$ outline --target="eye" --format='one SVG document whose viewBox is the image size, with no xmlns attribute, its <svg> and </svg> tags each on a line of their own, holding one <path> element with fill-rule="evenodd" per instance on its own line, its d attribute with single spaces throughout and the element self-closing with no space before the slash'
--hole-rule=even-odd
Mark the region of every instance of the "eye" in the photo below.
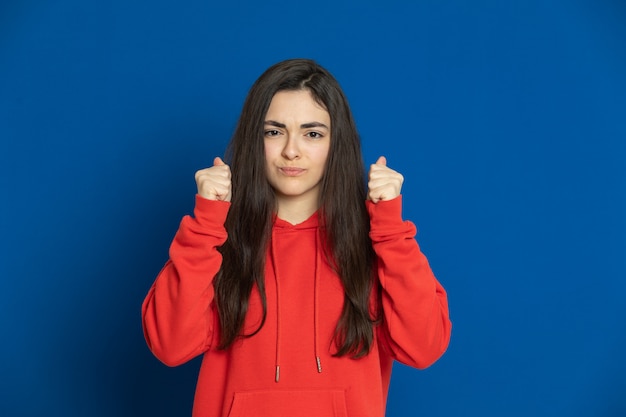
<svg viewBox="0 0 626 417">
<path fill-rule="evenodd" d="M 279 131 L 274 129 L 275 130 L 266 130 L 264 131 L 264 135 L 267 137 L 271 137 L 279 135 L 280 133 Z"/>
<path fill-rule="evenodd" d="M 305 135 L 307 136 L 314 139 L 319 139 L 323 137 L 324 136 L 320 133 L 315 131 L 310 131 L 312 132 L 309 132 Z"/>
</svg>

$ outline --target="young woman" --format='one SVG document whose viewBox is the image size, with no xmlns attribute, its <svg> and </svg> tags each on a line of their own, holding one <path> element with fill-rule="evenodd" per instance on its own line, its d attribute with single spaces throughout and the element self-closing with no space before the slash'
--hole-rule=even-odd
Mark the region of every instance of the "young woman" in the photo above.
<svg viewBox="0 0 626 417">
<path fill-rule="evenodd" d="M 251 87 L 227 153 L 229 164 L 215 157 L 212 167 L 196 172 L 197 192 L 194 216 L 184 217 L 170 248 L 170 257 L 143 302 L 143 327 L 148 346 L 161 361 L 172 367 L 204 354 L 195 395 L 193 416 L 290 416 L 384 416 L 393 359 L 420 369 L 433 364 L 447 348 L 451 328 L 445 291 L 434 276 L 415 239 L 415 225 L 401 219 L 401 175 L 388 167 L 382 156 L 369 168 L 369 180 L 366 186 L 359 139 L 346 98 L 333 76 L 313 61 L 298 59 L 281 62 L 269 68 Z"/>
</svg>

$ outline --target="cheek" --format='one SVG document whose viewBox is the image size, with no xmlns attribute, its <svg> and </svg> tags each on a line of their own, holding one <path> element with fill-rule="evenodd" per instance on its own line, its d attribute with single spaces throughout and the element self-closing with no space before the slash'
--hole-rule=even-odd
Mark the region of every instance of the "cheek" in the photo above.
<svg viewBox="0 0 626 417">
<path fill-rule="evenodd" d="M 329 150 L 329 146 L 325 146 L 317 149 L 315 151 L 313 155 L 314 158 L 320 166 L 321 164 L 322 170 L 325 165 L 328 158 Z"/>
<path fill-rule="evenodd" d="M 264 144 L 265 159 L 268 161 L 280 156 L 282 152 L 282 144 L 276 140 L 271 141 L 265 141 Z"/>
<path fill-rule="evenodd" d="M 266 166 L 269 166 L 269 164 L 272 158 L 273 152 L 272 147 L 265 142 L 264 147 L 264 153 L 266 164 Z"/>
</svg>

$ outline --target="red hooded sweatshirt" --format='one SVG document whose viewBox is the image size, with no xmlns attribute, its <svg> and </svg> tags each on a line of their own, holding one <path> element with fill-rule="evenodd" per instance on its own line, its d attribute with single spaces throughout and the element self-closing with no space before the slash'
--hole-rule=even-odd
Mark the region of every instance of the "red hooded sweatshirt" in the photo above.
<svg viewBox="0 0 626 417">
<path fill-rule="evenodd" d="M 445 290 L 435 278 L 415 239 L 416 226 L 401 219 L 401 197 L 375 204 L 366 202 L 371 224 L 370 235 L 377 258 L 376 267 L 382 290 L 383 322 L 375 328 L 373 345 L 369 354 L 359 359 L 332 356 L 336 349 L 332 340 L 344 301 L 342 283 L 325 261 L 319 236 L 317 213 L 296 226 L 276 217 L 266 261 L 265 276 L 267 304 L 267 321 L 255 336 L 238 339 L 228 350 L 218 350 L 219 322 L 215 306 L 212 280 L 220 268 L 222 259 L 217 249 L 228 238 L 224 225 L 230 203 L 208 200 L 197 196 L 194 217 L 184 217 L 170 248 L 170 258 L 156 279 L 142 306 L 144 334 L 149 347 L 156 357 L 169 366 L 182 364 L 199 355 L 204 355 L 197 384 L 193 410 L 193 417 L 283 417 L 326 416 L 384 417 L 393 359 L 416 368 L 425 368 L 435 362 L 447 348 L 451 329 Z M 262 308 L 258 290 L 254 287 L 244 325 L 246 334 L 253 332 L 261 322 Z"/>
</svg>

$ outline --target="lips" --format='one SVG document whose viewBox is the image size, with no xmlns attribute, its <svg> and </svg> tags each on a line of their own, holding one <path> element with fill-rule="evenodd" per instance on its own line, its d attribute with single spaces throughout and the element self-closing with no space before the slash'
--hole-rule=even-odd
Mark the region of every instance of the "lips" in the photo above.
<svg viewBox="0 0 626 417">
<path fill-rule="evenodd" d="M 293 177 L 298 176 L 305 172 L 305 169 L 294 167 L 282 167 L 278 169 L 286 176 Z"/>
</svg>

